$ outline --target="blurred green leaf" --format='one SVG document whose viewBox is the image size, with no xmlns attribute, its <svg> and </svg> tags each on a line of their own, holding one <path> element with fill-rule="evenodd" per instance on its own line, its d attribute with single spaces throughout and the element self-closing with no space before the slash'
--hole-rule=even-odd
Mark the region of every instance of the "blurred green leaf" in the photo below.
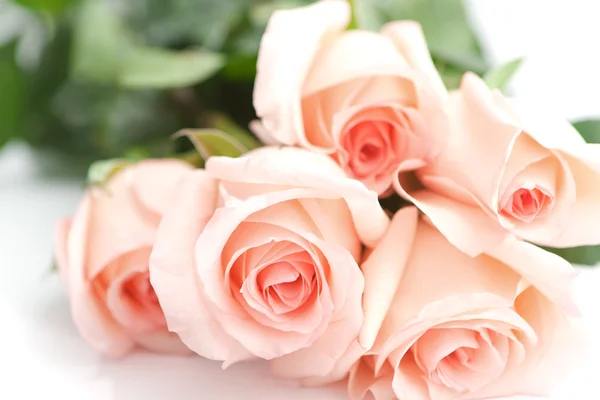
<svg viewBox="0 0 600 400">
<path fill-rule="evenodd" d="M 100 185 L 106 182 L 119 171 L 131 164 L 131 161 L 123 158 L 116 158 L 118 159 L 99 160 L 92 163 L 88 169 L 87 180 L 88 185 Z"/>
<path fill-rule="evenodd" d="M 17 64 L 15 58 L 15 49 L 16 45 L 14 42 L 6 46 L 0 47 L 0 147 L 13 137 L 19 135 L 22 126 L 24 107 L 25 95 L 27 84 L 26 77 Z"/>
<path fill-rule="evenodd" d="M 169 139 L 170 135 L 188 124 L 178 114 L 168 94 L 150 90 L 136 91 L 120 90 L 114 87 L 85 84 L 74 82 L 68 82 L 59 89 L 52 103 L 52 115 L 59 124 L 53 132 L 52 145 L 72 154 L 82 154 L 95 158 L 106 158 L 119 157 L 133 149 L 142 149 L 152 156 L 164 156 L 171 153 L 173 143 Z"/>
<path fill-rule="evenodd" d="M 573 125 L 585 140 L 589 143 L 600 143 L 600 120 L 584 120 L 582 121 L 574 122 Z"/>
<path fill-rule="evenodd" d="M 205 48 L 215 51 L 220 51 L 232 31 L 235 30 L 244 17 L 251 3 L 247 0 L 132 0 L 130 4 L 137 4 L 137 7 L 130 7 L 129 15 L 138 25 L 150 44 L 163 47 L 184 47 L 194 45 L 200 45 Z"/>
<path fill-rule="evenodd" d="M 67 24 L 60 24 L 57 28 L 55 33 L 44 48 L 38 64 L 32 72 L 31 84 L 28 96 L 28 101 L 26 121 L 26 128 L 23 137 L 33 145 L 48 144 L 61 135 L 55 130 L 60 131 L 51 113 L 51 102 L 57 91 L 69 76 L 69 56 L 71 45 L 71 32 Z"/>
<path fill-rule="evenodd" d="M 71 77 L 77 80 L 95 83 L 108 84 L 116 82 L 120 74 L 123 60 L 131 46 L 131 35 L 124 25 L 116 9 L 111 7 L 111 3 L 101 0 L 85 0 L 75 16 L 73 39 L 73 45 L 71 57 Z"/>
<path fill-rule="evenodd" d="M 235 56 L 229 57 L 221 72 L 221 75 L 228 80 L 254 80 L 256 73 L 257 55 L 249 56 L 238 55 L 240 56 Z"/>
<path fill-rule="evenodd" d="M 504 90 L 506 86 L 510 81 L 521 65 L 523 61 L 523 58 L 518 58 L 492 69 L 485 74 L 484 79 L 486 83 L 490 89 L 495 89 Z"/>
<path fill-rule="evenodd" d="M 212 156 L 217 156 L 238 157 L 246 152 L 251 150 L 234 137 L 224 132 L 217 129 L 208 129 L 189 129 L 183 130 L 177 133 L 176 137 L 184 136 L 190 139 L 196 149 L 205 161 Z"/>
<path fill-rule="evenodd" d="M 460 68 L 463 72 L 468 70 L 481 74 L 486 71 L 486 66 L 478 39 L 470 26 L 462 0 L 354 0 L 356 17 L 359 28 L 373 30 L 377 30 L 387 22 L 399 20 L 414 20 L 421 24 L 433 57 Z"/>
<path fill-rule="evenodd" d="M 463 75 L 463 71 L 456 68 L 452 64 L 448 64 L 440 68 L 440 74 L 443 81 L 447 89 L 450 90 L 459 89 L 460 85 Z"/>
<path fill-rule="evenodd" d="M 480 55 L 465 53 L 456 53 L 451 50 L 447 50 L 443 48 L 430 44 L 429 47 L 430 52 L 434 61 L 435 62 L 444 64 L 462 72 L 463 73 L 469 71 L 473 72 L 479 75 L 483 75 L 487 70 L 488 68 L 486 63 Z"/>
<path fill-rule="evenodd" d="M 562 257 L 571 263 L 581 265 L 588 266 L 597 265 L 600 261 L 600 246 L 581 246 L 583 247 L 566 248 L 562 249 L 550 248 L 544 248 L 547 250 Z"/>
<path fill-rule="evenodd" d="M 58 13 L 63 12 L 68 6 L 80 0 L 15 0 L 15 2 L 24 6 L 30 9 L 41 12 Z"/>
<path fill-rule="evenodd" d="M 314 2 L 314 0 L 270 0 L 266 1 L 260 1 L 253 4 L 250 10 L 250 18 L 253 25 L 266 27 L 269 19 L 274 11 L 302 7 Z M 350 0 L 351 4 L 354 0 Z"/>
<path fill-rule="evenodd" d="M 356 28 L 376 31 L 380 29 L 385 23 L 390 21 L 385 9 L 391 7 L 391 3 L 384 0 L 352 0 L 353 15 L 352 18 L 351 25 L 355 25 L 350 28 Z"/>
<path fill-rule="evenodd" d="M 224 114 L 212 114 L 209 118 L 208 126 L 224 132 L 239 143 L 248 151 L 261 147 L 262 145 L 249 131 L 239 126 Z"/>
<path fill-rule="evenodd" d="M 180 52 L 156 48 L 136 48 L 124 64 L 118 83 L 123 87 L 132 88 L 147 88 L 158 89 L 179 88 L 193 85 L 202 82 L 216 73 L 224 65 L 224 58 L 219 54 L 201 50 L 179 51 Z"/>
</svg>

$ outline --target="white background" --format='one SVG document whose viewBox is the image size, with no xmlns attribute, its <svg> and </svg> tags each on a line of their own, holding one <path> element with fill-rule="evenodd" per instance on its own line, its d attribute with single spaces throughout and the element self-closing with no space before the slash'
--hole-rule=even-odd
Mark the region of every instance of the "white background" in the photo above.
<svg viewBox="0 0 600 400">
<path fill-rule="evenodd" d="M 49 273 L 51 262 L 51 238 L 53 225 L 58 218 L 72 212 L 82 191 L 83 183 L 70 179 L 44 176 L 44 163 L 23 144 L 13 143 L 0 152 L 0 399 L 32 399 L 43 398 L 121 400 L 262 399 L 332 400 L 345 398 L 344 389 L 294 389 L 291 384 L 268 378 L 264 365 L 257 363 L 235 366 L 223 373 L 218 363 L 195 358 L 176 358 L 139 353 L 119 361 L 109 361 L 97 356 L 78 336 L 69 315 L 68 304 L 57 277 Z M 560 113 L 569 119 L 600 115 L 600 62 L 598 42 L 600 38 L 600 3 L 590 0 L 470 0 L 473 19 L 482 35 L 489 58 L 497 63 L 526 55 L 526 62 L 514 81 L 513 93 L 527 99 L 550 113 Z M 588 334 L 598 339 L 590 344 L 585 358 L 553 396 L 552 400 L 596 400 L 600 398 L 597 382 L 600 369 L 595 362 L 600 356 L 600 270 L 582 270 L 577 292 Z"/>
</svg>

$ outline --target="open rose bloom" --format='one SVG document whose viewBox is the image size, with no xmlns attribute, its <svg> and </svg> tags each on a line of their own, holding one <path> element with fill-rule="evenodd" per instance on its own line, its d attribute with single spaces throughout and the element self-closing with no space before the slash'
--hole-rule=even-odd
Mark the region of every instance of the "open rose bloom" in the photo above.
<svg viewBox="0 0 600 400">
<path fill-rule="evenodd" d="M 539 244 L 555 247 L 572 247 L 600 243 L 600 224 L 597 220 L 600 215 L 596 210 L 600 202 L 600 146 L 593 144 L 587 144 L 575 129 L 565 121 L 555 117 L 532 112 L 530 108 L 504 98 L 499 91 L 490 91 L 482 80 L 473 74 L 465 74 L 460 89 L 451 95 L 447 103 L 450 131 L 446 146 L 436 159 L 416 171 L 416 181 L 400 174 L 395 184 L 397 191 L 418 206 L 453 244 L 471 255 L 476 255 L 497 245 L 511 235 Z"/>
<path fill-rule="evenodd" d="M 418 400 L 484 399 L 517 394 L 546 395 L 572 365 L 580 340 L 570 288 L 576 274 L 569 262 L 537 246 L 563 247 L 600 244 L 600 151 L 598 145 L 587 144 L 570 124 L 530 113 L 470 72 L 464 75 L 460 88 L 448 93 L 434 65 L 421 27 L 413 21 L 387 23 L 378 33 L 348 28 L 351 12 L 348 1 L 324 0 L 305 7 L 274 12 L 261 42 L 253 101 L 258 118 L 251 128 L 268 145 L 245 153 L 241 132 L 202 136 L 220 140 L 207 143 L 202 170 L 176 160 L 146 160 L 122 170 L 101 186 L 88 189 L 75 216 L 58 224 L 55 253 L 71 302 L 73 317 L 83 337 L 105 355 L 120 356 L 137 346 L 161 352 L 193 353 L 228 365 L 252 359 L 268 360 L 272 374 L 310 386 L 345 381 L 351 398 Z"/>
<path fill-rule="evenodd" d="M 168 332 L 164 315 L 149 280 L 148 264 L 162 214 L 178 181 L 191 167 L 184 162 L 172 160 L 147 160 L 121 170 L 104 185 L 90 188 L 86 193 L 74 217 L 61 221 L 58 225 L 55 240 L 55 252 L 59 270 L 71 302 L 73 319 L 82 336 L 101 353 L 113 356 L 120 356 L 139 346 L 155 351 L 184 354 L 189 352 L 176 335 Z"/>
<path fill-rule="evenodd" d="M 575 312 L 567 289 L 575 276 L 575 271 L 566 261 L 533 245 L 509 238 L 493 251 L 473 258 L 457 250 L 435 228 L 420 220 L 416 208 L 405 208 L 396 214 L 386 236 L 363 265 L 367 285 L 363 302 L 365 309 L 365 323 L 362 334 L 367 338 L 379 329 L 374 347 L 352 368 L 348 390 L 352 399 L 361 399 L 369 392 L 376 400 L 396 398 L 405 400 L 482 399 L 514 394 L 546 395 L 552 390 L 554 381 L 570 369 L 569 359 L 577 354 L 578 342 L 575 327 L 570 321 L 568 313 Z M 397 243 L 398 237 L 403 239 L 402 246 Z"/>
<path fill-rule="evenodd" d="M 369 188 L 382 195 L 388 189 L 401 163 L 408 161 L 421 162 L 434 156 L 444 142 L 443 131 L 434 128 L 444 122 L 441 103 L 447 94 L 428 52 L 424 37 L 419 25 L 409 21 L 389 23 L 378 33 L 359 30 L 344 31 L 350 20 L 350 6 L 344 0 L 328 0 L 301 9 L 277 11 L 273 15 L 261 43 L 254 98 L 257 115 L 262 118 L 260 132 L 269 140 L 284 144 L 301 146 L 316 152 L 328 153 L 339 162 L 349 176 L 362 182 Z"/>
<path fill-rule="evenodd" d="M 237 159 L 220 157 L 210 159 L 205 170 L 193 171 L 181 183 L 160 227 L 158 240 L 151 257 L 151 280 L 165 313 L 170 330 L 177 333 L 188 347 L 203 356 L 230 364 L 248 358 L 273 359 L 275 373 L 291 377 L 317 377 L 334 380 L 342 378 L 347 370 L 337 371 L 336 362 L 357 339 L 363 320 L 361 302 L 365 282 L 359 267 L 363 243 L 374 246 L 385 231 L 389 221 L 379 204 L 375 193 L 368 190 L 359 182 L 346 177 L 341 169 L 328 157 L 299 149 L 266 147 Z"/>
</svg>

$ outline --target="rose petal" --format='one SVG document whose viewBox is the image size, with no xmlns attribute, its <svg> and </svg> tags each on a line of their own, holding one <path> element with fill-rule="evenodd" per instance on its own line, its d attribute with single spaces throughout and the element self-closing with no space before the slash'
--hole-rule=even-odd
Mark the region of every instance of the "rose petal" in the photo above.
<svg viewBox="0 0 600 400">
<path fill-rule="evenodd" d="M 68 239 L 72 221 L 68 218 L 64 218 L 56 223 L 53 237 L 54 241 L 53 245 L 55 261 L 57 267 L 63 284 L 66 290 L 69 291 L 68 276 Z"/>
<path fill-rule="evenodd" d="M 528 282 L 533 285 L 551 300 L 560 304 L 568 313 L 577 314 L 577 309 L 572 298 L 571 287 L 578 273 L 572 265 L 560 257 L 531 244 L 510 236 L 497 247 L 489 251 L 489 255 L 504 263 L 522 276 Z"/>
<path fill-rule="evenodd" d="M 417 227 L 418 215 L 417 208 L 409 207 L 400 210 L 396 213 L 388 230 L 380 243 L 369 257 L 361 266 L 365 279 L 365 289 L 363 297 L 363 307 L 365 315 L 365 319 L 359 339 L 361 344 L 364 348 L 369 349 L 373 346 L 377 335 L 395 295 L 407 262 L 411 253 L 413 242 Z"/>
<path fill-rule="evenodd" d="M 385 24 L 381 30 L 382 35 L 390 38 L 404 56 L 410 66 L 425 73 L 440 98 L 445 99 L 447 92 L 444 84 L 432 60 L 425 38 L 423 31 L 419 23 L 412 21 L 396 21 Z"/>
<path fill-rule="evenodd" d="M 154 243 L 159 220 L 154 215 L 146 213 L 139 205 L 134 193 L 129 172 L 127 168 L 110 179 L 106 186 L 91 188 L 89 196 L 91 203 L 89 221 L 89 236 L 87 246 L 89 250 L 87 266 L 84 270 L 87 278 L 90 279 L 102 271 L 103 267 L 121 255 L 145 247 L 151 247 Z"/>
<path fill-rule="evenodd" d="M 83 338 L 98 351 L 104 354 L 116 357 L 122 356 L 134 347 L 134 342 L 128 337 L 110 314 L 95 289 L 87 280 L 86 260 L 88 256 L 86 244 L 90 227 L 90 215 L 93 202 L 91 194 L 86 194 L 73 218 L 68 235 L 66 259 L 69 267 L 65 269 L 68 282 L 68 292 L 71 305 L 71 311 L 75 325 Z"/>
<path fill-rule="evenodd" d="M 341 31 L 346 27 L 350 19 L 350 8 L 347 2 L 342 0 L 329 0 L 318 2 L 312 5 L 291 10 L 278 10 L 271 16 L 265 33 L 262 38 L 258 56 L 257 73 L 253 99 L 253 103 L 257 114 L 262 120 L 264 126 L 278 142 L 286 144 L 296 144 L 305 137 L 300 106 L 300 101 L 303 83 L 324 38 Z"/>
<path fill-rule="evenodd" d="M 373 32 L 358 30 L 351 30 L 338 35 L 327 42 L 319 51 L 315 57 L 314 63 L 306 79 L 303 90 L 303 95 L 306 96 L 337 85 L 350 80 L 367 76 L 387 75 L 386 71 L 401 70 L 408 70 L 408 64 L 401 54 L 397 51 L 392 41 L 388 38 Z"/>
<path fill-rule="evenodd" d="M 192 170 L 192 166 L 182 161 L 173 159 L 153 159 L 139 162 L 129 169 L 128 174 L 130 174 L 132 187 L 139 200 L 147 208 L 159 216 L 161 216 L 168 207 L 171 196 L 179 181 L 188 171 Z"/>
<path fill-rule="evenodd" d="M 196 274 L 196 268 L 194 248 L 196 240 L 213 214 L 217 200 L 217 183 L 205 171 L 197 170 L 187 174 L 180 183 L 176 191 L 169 209 L 164 215 L 150 259 L 150 278 L 166 318 L 169 330 L 177 333 L 190 349 L 204 357 L 231 362 L 251 357 L 248 351 L 226 334 L 216 321 Z"/>
<path fill-rule="evenodd" d="M 116 269 L 116 271 L 109 271 L 105 270 L 104 273 L 113 273 L 117 275 L 115 279 L 108 283 L 108 287 L 106 295 L 106 306 L 113 316 L 126 331 L 131 335 L 135 335 L 141 333 L 146 333 L 160 329 L 166 330 L 165 318 L 163 312 L 158 303 L 154 304 L 144 304 L 142 298 L 132 298 L 132 296 L 141 295 L 141 293 L 125 293 L 126 285 L 138 275 L 148 273 L 148 263 L 151 249 L 147 248 L 125 254 L 106 269 Z"/>
<path fill-rule="evenodd" d="M 192 353 L 188 347 L 182 342 L 178 335 L 167 331 L 159 331 L 155 332 L 147 333 L 139 335 L 134 338 L 137 344 L 153 352 L 162 353 L 173 355 L 180 355 L 184 356 Z"/>
<path fill-rule="evenodd" d="M 519 297 L 515 305 L 516 310 L 530 323 L 538 336 L 538 340 L 535 345 L 527 348 L 525 360 L 521 363 L 511 365 L 499 379 L 477 392 L 481 398 L 491 398 L 503 396 L 510 392 L 526 395 L 541 396 L 548 396 L 557 384 L 569 370 L 585 348 L 585 344 L 582 340 L 582 331 L 580 326 L 565 315 L 563 311 L 534 288 L 530 288 Z M 468 399 L 467 395 L 461 398 Z"/>
<path fill-rule="evenodd" d="M 322 198 L 343 198 L 347 204 L 354 221 L 356 231 L 362 242 L 368 246 L 373 247 L 383 235 L 389 223 L 389 219 L 379 204 L 376 193 L 368 190 L 360 183 L 354 180 L 346 178 L 343 172 L 329 157 L 294 148 L 272 148 L 268 147 L 249 153 L 244 157 L 235 159 L 223 157 L 212 157 L 207 163 L 206 167 L 208 172 L 216 178 L 232 182 L 242 182 L 259 184 L 282 185 L 286 187 L 295 187 L 316 189 L 319 194 L 313 197 Z"/>
</svg>

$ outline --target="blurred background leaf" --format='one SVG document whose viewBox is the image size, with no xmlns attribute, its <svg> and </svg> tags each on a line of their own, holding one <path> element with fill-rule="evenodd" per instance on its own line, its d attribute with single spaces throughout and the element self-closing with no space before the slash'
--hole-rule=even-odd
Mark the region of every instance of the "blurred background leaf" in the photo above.
<svg viewBox="0 0 600 400">
<path fill-rule="evenodd" d="M 522 57 L 508 62 L 490 70 L 485 74 L 484 79 L 486 83 L 490 89 L 495 89 L 504 90 L 514 75 L 518 71 L 523 61 Z"/>
<path fill-rule="evenodd" d="M 188 129 L 180 131 L 176 136 L 185 136 L 190 140 L 204 161 L 208 160 L 209 157 L 215 156 L 238 157 L 251 149 L 246 146 L 236 138 L 218 129 L 206 128 L 208 129 Z"/>
<path fill-rule="evenodd" d="M 126 88 L 157 89 L 166 89 L 192 86 L 201 82 L 215 74 L 224 64 L 224 58 L 219 54 L 208 51 L 197 50 L 181 51 L 173 51 L 157 48 L 149 48 L 139 47 L 132 52 L 124 63 L 119 78 L 119 85 Z"/>
<path fill-rule="evenodd" d="M 600 143 L 600 120 L 584 120 L 582 121 L 578 121 L 573 123 L 573 125 L 588 143 Z"/>
<path fill-rule="evenodd" d="M 110 84 L 117 81 L 122 70 L 123 61 L 132 45 L 131 33 L 127 31 L 115 7 L 111 7 L 109 2 L 101 0 L 84 0 L 76 15 L 73 30 L 73 44 L 71 58 L 71 77 L 76 80 L 105 84 Z"/>
<path fill-rule="evenodd" d="M 549 248 L 545 248 L 545 249 L 562 257 L 571 263 L 586 266 L 592 266 L 598 264 L 600 261 L 600 246 L 583 246 L 581 247 L 567 248 L 563 249 Z"/>
<path fill-rule="evenodd" d="M 24 113 L 24 105 L 27 82 L 25 74 L 18 66 L 15 59 L 15 51 L 16 43 L 12 42 L 0 48 L 0 147 L 10 139 L 20 134 L 22 128 L 22 124 Z"/>
<path fill-rule="evenodd" d="M 421 25 L 425 34 L 432 56 L 437 67 L 450 89 L 458 87 L 461 75 L 468 70 L 483 75 L 488 69 L 479 41 L 469 22 L 465 8 L 462 0 L 353 0 L 355 7 L 355 17 L 358 28 L 373 30 L 379 30 L 385 23 L 396 20 L 411 20 L 418 21 Z"/>
<path fill-rule="evenodd" d="M 66 8 L 79 0 L 15 0 L 15 2 L 33 10 L 41 12 L 58 13 L 64 11 Z"/>
</svg>

